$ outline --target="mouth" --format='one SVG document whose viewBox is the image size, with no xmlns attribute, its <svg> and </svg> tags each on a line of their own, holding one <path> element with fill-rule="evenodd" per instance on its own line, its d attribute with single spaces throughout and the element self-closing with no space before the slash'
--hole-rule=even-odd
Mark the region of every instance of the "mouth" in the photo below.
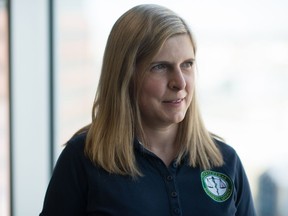
<svg viewBox="0 0 288 216">
<path fill-rule="evenodd" d="M 170 100 L 163 101 L 163 103 L 177 104 L 178 104 L 182 102 L 184 99 L 185 98 L 178 98 L 180 99 Z"/>
</svg>

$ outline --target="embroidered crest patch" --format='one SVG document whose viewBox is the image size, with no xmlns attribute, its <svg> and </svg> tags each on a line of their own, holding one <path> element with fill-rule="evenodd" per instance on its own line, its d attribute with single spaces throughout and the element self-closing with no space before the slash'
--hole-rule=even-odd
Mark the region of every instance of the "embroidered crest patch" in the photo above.
<svg viewBox="0 0 288 216">
<path fill-rule="evenodd" d="M 203 188 L 207 195 L 213 199 L 215 201 L 219 202 L 223 202 L 227 200 L 231 195 L 233 191 L 233 183 L 230 178 L 226 175 L 225 174 L 213 171 L 207 170 L 208 171 L 203 171 L 201 174 L 201 179 Z"/>
</svg>

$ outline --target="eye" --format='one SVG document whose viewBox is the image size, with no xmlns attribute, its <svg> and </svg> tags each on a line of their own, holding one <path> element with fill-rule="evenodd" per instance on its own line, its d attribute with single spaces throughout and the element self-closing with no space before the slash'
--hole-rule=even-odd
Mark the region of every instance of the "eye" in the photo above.
<svg viewBox="0 0 288 216">
<path fill-rule="evenodd" d="M 153 72 L 162 71 L 167 69 L 167 65 L 163 64 L 157 64 L 153 66 L 152 65 L 151 71 Z"/>
<path fill-rule="evenodd" d="M 189 62 L 185 62 L 181 64 L 181 67 L 185 69 L 193 68 L 191 67 L 194 65 L 194 61 L 187 61 Z"/>
</svg>

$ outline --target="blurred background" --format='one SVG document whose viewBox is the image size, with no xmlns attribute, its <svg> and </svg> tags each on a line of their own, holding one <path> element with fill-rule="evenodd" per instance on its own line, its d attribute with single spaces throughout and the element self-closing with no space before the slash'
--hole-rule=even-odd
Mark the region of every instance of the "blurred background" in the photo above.
<svg viewBox="0 0 288 216">
<path fill-rule="evenodd" d="M 166 6 L 177 12 L 189 23 L 197 41 L 198 49 L 197 57 L 198 89 L 203 117 L 209 130 L 224 138 L 226 142 L 236 149 L 245 167 L 250 183 L 257 210 L 259 216 L 288 216 L 288 143 L 287 139 L 288 125 L 288 0 L 244 0 L 240 1 L 222 0 L 205 0 L 201 1 L 169 0 L 164 1 L 114 0 L 99 1 L 91 0 L 10 0 L 0 0 L 0 216 L 23 216 L 38 215 L 41 210 L 45 193 L 54 165 L 65 143 L 77 129 L 89 123 L 91 115 L 91 109 L 98 81 L 104 47 L 110 30 L 116 19 L 132 6 L 143 3 L 154 3 Z"/>
</svg>

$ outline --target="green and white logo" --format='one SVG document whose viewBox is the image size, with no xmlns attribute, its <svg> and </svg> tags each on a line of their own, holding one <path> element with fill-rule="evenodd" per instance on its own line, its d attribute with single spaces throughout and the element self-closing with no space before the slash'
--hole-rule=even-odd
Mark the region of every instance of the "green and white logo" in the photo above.
<svg viewBox="0 0 288 216">
<path fill-rule="evenodd" d="M 230 178 L 226 175 L 225 174 L 213 171 L 207 170 L 208 171 L 203 171 L 201 174 L 201 179 L 203 188 L 207 195 L 213 199 L 215 201 L 219 202 L 223 202 L 227 200 L 231 195 L 233 191 L 233 183 Z"/>
</svg>

